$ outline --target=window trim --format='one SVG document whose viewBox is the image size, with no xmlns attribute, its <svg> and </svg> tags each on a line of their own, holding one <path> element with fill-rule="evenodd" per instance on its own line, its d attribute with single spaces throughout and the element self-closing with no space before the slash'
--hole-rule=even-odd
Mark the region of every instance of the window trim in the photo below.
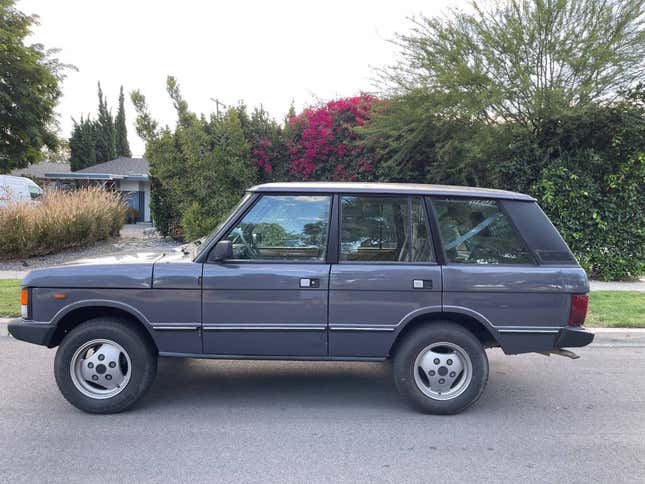
<svg viewBox="0 0 645 484">
<path fill-rule="evenodd" d="M 443 259 L 443 265 L 457 267 L 471 267 L 475 266 L 488 267 L 535 267 L 540 265 L 532 249 L 516 226 L 510 215 L 504 206 L 502 199 L 496 198 L 478 197 L 456 196 L 432 195 L 426 197 L 433 214 L 433 219 L 437 229 L 436 233 L 441 246 L 441 252 Z M 472 200 L 493 201 L 509 222 L 513 231 L 521 242 L 523 243 L 530 257 L 534 261 L 531 263 L 506 263 L 484 264 L 449 261 L 444 248 L 445 244 L 440 230 L 438 218 L 434 204 L 436 200 L 445 200 L 443 199 L 456 200 Z"/>
<path fill-rule="evenodd" d="M 396 193 L 380 193 L 372 192 L 368 193 L 342 192 L 337 194 L 338 199 L 337 210 L 338 223 L 337 242 L 337 264 L 350 265 L 380 265 L 403 266 L 436 266 L 440 265 L 433 234 L 428 216 L 427 207 L 425 207 L 424 194 Z M 411 249 L 412 226 L 411 221 L 412 197 L 416 197 L 421 200 L 421 204 L 424 209 L 425 222 L 429 240 L 432 241 L 434 261 L 417 262 L 411 261 L 362 261 L 342 260 L 340 256 L 341 252 L 342 196 L 384 198 L 407 198 L 408 224 L 407 230 L 408 234 L 408 245 Z"/>
<path fill-rule="evenodd" d="M 426 195 L 427 196 L 423 196 L 424 202 L 426 209 L 426 215 L 433 229 L 431 232 L 435 253 L 435 258 L 439 265 L 447 265 L 447 258 L 444 249 L 439 228 L 438 219 L 434 207 L 431 202 L 430 197 Z"/>
<path fill-rule="evenodd" d="M 331 223 L 333 219 L 334 197 L 334 193 L 322 192 L 318 193 L 300 192 L 257 192 L 255 197 L 249 201 L 247 206 L 241 207 L 240 214 L 234 218 L 221 229 L 221 233 L 215 238 L 212 246 L 208 248 L 208 254 L 202 262 L 206 264 L 280 264 L 321 265 L 329 265 L 328 258 L 330 243 L 331 227 Z M 219 261 L 212 261 L 209 259 L 211 251 L 219 241 L 224 240 L 231 230 L 235 228 L 240 221 L 250 212 L 261 199 L 266 196 L 270 196 L 274 197 L 285 196 L 300 197 L 298 196 L 323 197 L 328 197 L 330 198 L 326 245 L 325 248 L 325 257 L 319 260 L 288 260 L 282 259 L 278 260 L 258 259 L 226 259 Z"/>
</svg>

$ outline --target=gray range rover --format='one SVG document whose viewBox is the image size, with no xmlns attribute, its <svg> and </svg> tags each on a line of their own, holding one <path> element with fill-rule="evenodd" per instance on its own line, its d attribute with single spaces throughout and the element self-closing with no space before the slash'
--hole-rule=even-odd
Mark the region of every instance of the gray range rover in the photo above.
<svg viewBox="0 0 645 484">
<path fill-rule="evenodd" d="M 96 413 L 119 412 L 138 401 L 154 381 L 158 357 L 378 361 L 392 358 L 396 387 L 415 407 L 427 413 L 450 414 L 464 410 L 481 396 L 489 374 L 486 348 L 499 347 L 507 354 L 535 352 L 576 356 L 563 348 L 586 346 L 594 336 L 582 328 L 587 308 L 588 280 L 568 248 L 532 196 L 498 190 L 411 184 L 325 183 L 275 183 L 252 187 L 229 217 L 209 237 L 185 246 L 181 253 L 169 254 L 144 263 L 70 266 L 32 271 L 23 281 L 21 321 L 10 325 L 9 330 L 16 339 L 57 348 L 54 368 L 56 380 L 64 397 L 79 409 Z"/>
</svg>

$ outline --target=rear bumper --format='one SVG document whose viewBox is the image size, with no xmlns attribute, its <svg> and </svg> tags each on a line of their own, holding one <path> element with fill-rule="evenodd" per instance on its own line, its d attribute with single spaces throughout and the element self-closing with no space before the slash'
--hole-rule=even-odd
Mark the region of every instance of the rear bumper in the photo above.
<svg viewBox="0 0 645 484">
<path fill-rule="evenodd" d="M 9 323 L 8 328 L 9 333 L 15 338 L 19 340 L 39 345 L 50 346 L 56 327 L 53 325 L 46 323 L 20 320 L 16 322 Z"/>
<path fill-rule="evenodd" d="M 506 354 L 518 354 L 535 352 L 540 353 L 547 352 L 558 349 L 581 347 L 585 346 L 591 343 L 594 338 L 594 334 L 582 328 L 574 327 L 546 328 L 532 327 L 534 328 L 508 329 L 503 329 L 498 333 L 497 338 L 498 342 Z"/>
<path fill-rule="evenodd" d="M 582 347 L 590 344 L 593 340 L 595 335 L 587 330 L 580 328 L 563 328 L 555 342 L 555 347 L 557 348 Z"/>
</svg>

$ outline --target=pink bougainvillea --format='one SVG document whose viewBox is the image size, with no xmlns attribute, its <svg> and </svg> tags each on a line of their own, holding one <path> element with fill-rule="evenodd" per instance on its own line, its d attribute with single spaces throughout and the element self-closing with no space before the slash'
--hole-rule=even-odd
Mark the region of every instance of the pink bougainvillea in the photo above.
<svg viewBox="0 0 645 484">
<path fill-rule="evenodd" d="M 358 137 L 355 128 L 363 125 L 369 120 L 372 108 L 377 101 L 374 97 L 364 94 L 360 96 L 335 100 L 316 108 L 308 108 L 300 114 L 289 119 L 287 128 L 290 134 L 286 144 L 290 161 L 290 171 L 294 177 L 305 180 L 319 180 L 352 181 L 370 179 L 374 168 L 373 162 L 367 161 L 363 146 L 356 142 Z"/>
</svg>

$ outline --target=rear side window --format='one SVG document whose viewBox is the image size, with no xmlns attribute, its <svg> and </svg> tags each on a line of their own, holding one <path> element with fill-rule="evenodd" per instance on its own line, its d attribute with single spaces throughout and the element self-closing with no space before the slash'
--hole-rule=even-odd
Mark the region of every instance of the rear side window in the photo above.
<svg viewBox="0 0 645 484">
<path fill-rule="evenodd" d="M 522 239 L 516 232 L 511 222 L 496 200 L 453 198 L 431 199 L 436 212 L 441 237 L 448 262 L 472 264 L 534 264 L 534 260 Z"/>
<path fill-rule="evenodd" d="M 341 196 L 340 261 L 375 262 L 430 262 L 434 260 L 423 200 L 419 197 Z"/>
</svg>

